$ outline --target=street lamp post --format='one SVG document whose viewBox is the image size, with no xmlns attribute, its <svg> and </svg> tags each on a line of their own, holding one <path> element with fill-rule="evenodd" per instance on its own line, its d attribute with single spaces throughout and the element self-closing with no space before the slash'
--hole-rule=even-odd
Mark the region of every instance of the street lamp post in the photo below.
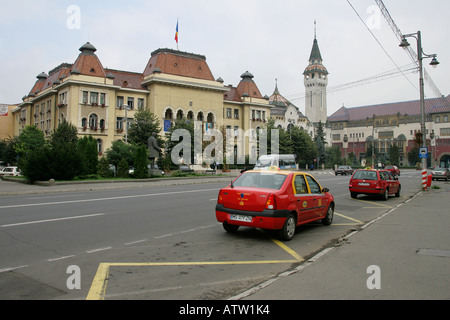
<svg viewBox="0 0 450 320">
<path fill-rule="evenodd" d="M 424 87 L 423 64 L 423 58 L 432 58 L 430 65 L 436 67 L 439 63 L 436 58 L 437 55 L 435 54 L 428 55 L 423 52 L 422 45 L 421 32 L 419 31 L 416 33 L 406 34 L 402 36 L 402 41 L 399 47 L 405 48 L 410 45 L 406 39 L 406 38 L 411 37 L 415 38 L 417 41 L 417 51 L 420 77 L 419 81 L 420 87 L 420 95 L 421 117 L 421 125 L 422 143 L 422 147 L 426 147 L 426 138 L 425 115 Z M 427 189 L 426 179 L 427 171 L 427 158 L 422 158 L 422 189 L 425 190 Z"/>
<path fill-rule="evenodd" d="M 129 110 L 129 106 L 127 105 L 123 105 L 123 107 L 125 110 L 125 118 L 124 122 L 125 128 L 125 142 L 128 143 L 128 126 L 127 111 Z"/>
</svg>

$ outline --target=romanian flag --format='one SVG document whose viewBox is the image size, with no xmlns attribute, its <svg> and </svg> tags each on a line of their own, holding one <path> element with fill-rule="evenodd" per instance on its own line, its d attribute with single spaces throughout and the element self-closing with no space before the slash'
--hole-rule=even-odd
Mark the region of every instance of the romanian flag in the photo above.
<svg viewBox="0 0 450 320">
<path fill-rule="evenodd" d="M 177 23 L 175 36 L 175 40 L 177 43 L 178 45 L 178 21 L 177 19 Z"/>
</svg>

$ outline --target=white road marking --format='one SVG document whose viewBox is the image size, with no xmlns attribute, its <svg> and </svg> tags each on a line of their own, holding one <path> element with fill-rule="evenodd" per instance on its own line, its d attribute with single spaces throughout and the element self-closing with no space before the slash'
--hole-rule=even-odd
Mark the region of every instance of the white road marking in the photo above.
<svg viewBox="0 0 450 320">
<path fill-rule="evenodd" d="M 116 197 L 98 198 L 94 199 L 72 200 L 56 202 L 37 203 L 27 204 L 12 205 L 4 206 L 0 206 L 0 209 L 5 209 L 25 207 L 40 206 L 58 205 L 62 204 L 79 203 L 87 202 L 106 201 L 125 199 L 136 198 L 149 197 L 165 195 L 170 195 L 187 193 L 206 192 L 210 191 L 218 192 L 214 189 L 204 189 L 200 190 L 181 191 L 175 192 L 169 192 L 150 194 L 137 195 L 123 196 Z"/>
<path fill-rule="evenodd" d="M 45 223 L 50 222 L 60 221 L 77 219 L 88 218 L 97 216 L 101 216 L 106 215 L 103 213 L 97 213 L 99 214 L 95 214 L 80 216 L 69 217 L 52 219 L 43 220 L 26 222 L 13 224 L 4 225 L 0 226 L 3 228 L 17 226 L 33 224 Z"/>
<path fill-rule="evenodd" d="M 87 251 L 85 252 L 89 254 L 91 253 L 94 253 L 102 251 L 104 251 L 112 249 L 112 247 L 108 247 L 104 248 L 100 248 Z"/>
</svg>

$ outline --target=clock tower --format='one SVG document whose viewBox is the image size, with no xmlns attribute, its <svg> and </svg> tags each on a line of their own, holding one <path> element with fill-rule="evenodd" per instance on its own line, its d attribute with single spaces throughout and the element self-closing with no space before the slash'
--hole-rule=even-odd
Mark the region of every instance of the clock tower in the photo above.
<svg viewBox="0 0 450 320">
<path fill-rule="evenodd" d="M 303 74 L 304 75 L 305 95 L 305 115 L 312 124 L 316 125 L 320 121 L 325 125 L 327 118 L 327 96 L 328 72 L 326 68 L 322 65 L 323 60 L 319 48 L 315 30 L 313 45 L 309 60 L 309 64 L 306 68 Z"/>
</svg>

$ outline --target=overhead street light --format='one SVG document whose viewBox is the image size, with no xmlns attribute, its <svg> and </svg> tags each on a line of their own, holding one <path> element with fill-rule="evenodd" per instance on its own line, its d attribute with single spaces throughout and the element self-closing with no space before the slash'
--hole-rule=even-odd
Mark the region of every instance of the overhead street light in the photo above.
<svg viewBox="0 0 450 320">
<path fill-rule="evenodd" d="M 423 52 L 422 45 L 421 32 L 419 31 L 416 33 L 402 35 L 402 40 L 399 46 L 403 48 L 410 46 L 410 45 L 406 38 L 411 37 L 415 38 L 417 41 L 417 54 L 419 67 L 420 81 L 420 94 L 421 116 L 421 125 L 422 143 L 422 147 L 426 147 L 426 138 L 425 115 L 424 87 L 423 64 L 423 58 L 432 58 L 430 65 L 435 68 L 439 63 L 436 57 L 438 55 L 434 54 L 428 55 Z M 427 188 L 426 182 L 427 166 L 427 158 L 422 158 L 422 189 L 426 190 Z"/>
</svg>

